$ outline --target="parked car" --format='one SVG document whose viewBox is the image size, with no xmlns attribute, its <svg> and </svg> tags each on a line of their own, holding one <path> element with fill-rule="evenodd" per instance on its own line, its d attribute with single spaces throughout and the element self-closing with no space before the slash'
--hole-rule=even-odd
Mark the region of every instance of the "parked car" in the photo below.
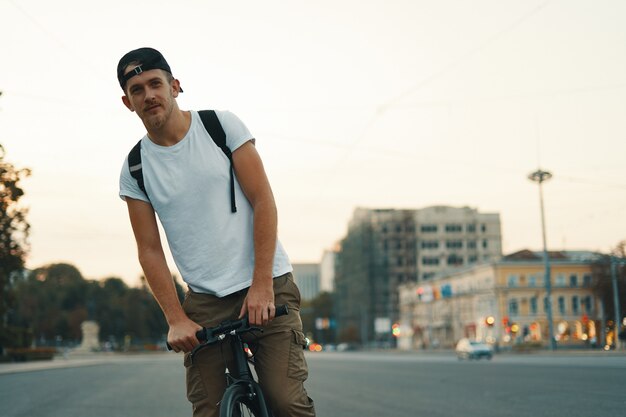
<svg viewBox="0 0 626 417">
<path fill-rule="evenodd" d="M 493 350 L 491 346 L 485 343 L 471 340 L 467 338 L 463 338 L 458 342 L 455 350 L 458 358 L 461 359 L 479 359 L 483 357 L 489 360 L 492 359 L 493 354 Z"/>
</svg>

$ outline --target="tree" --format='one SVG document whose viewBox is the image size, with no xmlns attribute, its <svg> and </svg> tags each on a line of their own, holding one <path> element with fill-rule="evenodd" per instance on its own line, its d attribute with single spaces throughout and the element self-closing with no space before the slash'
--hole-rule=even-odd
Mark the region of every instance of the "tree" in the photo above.
<svg viewBox="0 0 626 417">
<path fill-rule="evenodd" d="M 601 300 L 604 306 L 604 312 L 607 319 L 611 320 L 615 317 L 614 300 L 611 272 L 611 255 L 622 260 L 626 259 L 626 240 L 618 243 L 612 251 L 610 255 L 603 256 L 592 265 L 593 285 L 593 289 Z M 618 264 L 616 269 L 618 288 L 618 297 L 622 312 L 626 306 L 626 266 Z"/>
<path fill-rule="evenodd" d="M 39 346 L 54 345 L 59 341 L 66 345 L 77 345 L 82 337 L 81 324 L 86 320 L 96 321 L 100 326 L 100 340 L 111 342 L 116 347 L 120 347 L 129 335 L 134 343 L 145 344 L 154 344 L 162 340 L 167 332 L 167 324 L 159 307 L 146 286 L 131 288 L 119 277 L 109 277 L 103 280 L 86 280 L 75 266 L 64 263 L 48 265 L 35 269 L 16 285 L 15 292 L 18 302 L 11 318 L 11 324 L 27 329 L 31 339 Z"/>
<path fill-rule="evenodd" d="M 303 324 L 303 328 L 306 333 L 312 335 L 315 341 L 327 343 L 335 343 L 335 336 L 333 306 L 333 294 L 326 292 L 322 292 L 313 300 L 303 302 L 301 308 L 301 316 Z"/>
<path fill-rule="evenodd" d="M 22 272 L 26 255 L 28 251 L 28 236 L 30 226 L 26 219 L 28 210 L 19 204 L 19 200 L 24 196 L 24 192 L 20 185 L 20 181 L 31 174 L 29 169 L 19 169 L 5 160 L 5 153 L 4 148 L 0 143 L 0 348 L 10 343 L 12 338 L 9 333 L 9 329 L 7 324 L 9 311 L 15 306 L 15 297 L 13 293 L 13 284 L 12 280 Z"/>
</svg>

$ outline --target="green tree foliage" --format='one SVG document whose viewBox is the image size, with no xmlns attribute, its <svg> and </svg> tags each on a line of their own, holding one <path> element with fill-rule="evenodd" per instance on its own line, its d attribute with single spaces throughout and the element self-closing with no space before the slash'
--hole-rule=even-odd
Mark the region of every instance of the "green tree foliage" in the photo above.
<svg viewBox="0 0 626 417">
<path fill-rule="evenodd" d="M 615 316 L 614 300 L 611 271 L 611 257 L 607 255 L 603 257 L 592 266 L 593 284 L 594 290 L 601 300 L 604 306 L 605 317 L 611 321 Z M 622 317 L 626 308 L 626 265 L 617 265 L 616 272 L 618 287 L 618 295 Z M 621 241 L 614 249 L 611 254 L 623 262 L 626 257 L 626 241 Z"/>
<path fill-rule="evenodd" d="M 20 185 L 20 181 L 31 174 L 28 169 L 19 169 L 5 159 L 4 147 L 0 144 L 0 347 L 9 345 L 15 333 L 7 326 L 9 313 L 15 305 L 15 297 L 12 290 L 14 278 L 23 270 L 25 256 L 29 250 L 27 241 L 29 230 L 29 225 L 26 219 L 27 209 L 19 204 L 19 200 L 23 197 L 24 192 Z"/>
<path fill-rule="evenodd" d="M 86 320 L 94 320 L 100 325 L 100 341 L 109 341 L 120 348 L 128 338 L 135 344 L 153 344 L 161 341 L 167 331 L 167 325 L 160 309 L 146 285 L 136 288 L 130 288 L 121 278 L 111 277 L 101 280 L 85 280 L 77 267 L 62 263 L 49 265 L 34 270 L 17 286 L 16 293 L 18 305 L 12 324 L 30 329 L 37 345 L 52 345 L 60 341 L 64 344 L 76 344 L 80 342 L 81 334 L 81 324 Z M 182 288 L 176 283 L 178 292 L 182 294 Z"/>
<path fill-rule="evenodd" d="M 317 297 L 312 300 L 303 302 L 301 308 L 301 315 L 304 331 L 313 337 L 315 341 L 326 343 L 336 343 L 335 330 L 332 324 L 334 323 L 333 302 L 333 294 L 328 292 L 322 292 Z"/>
</svg>

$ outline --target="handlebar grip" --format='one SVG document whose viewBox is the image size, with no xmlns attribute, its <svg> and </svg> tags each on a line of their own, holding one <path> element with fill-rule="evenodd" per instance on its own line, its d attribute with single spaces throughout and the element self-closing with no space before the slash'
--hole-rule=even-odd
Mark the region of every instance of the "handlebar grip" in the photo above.
<svg viewBox="0 0 626 417">
<path fill-rule="evenodd" d="M 206 328 L 204 328 L 202 329 L 197 331 L 196 334 L 196 338 L 197 338 L 199 342 L 203 342 L 207 341 L 208 338 Z"/>
<path fill-rule="evenodd" d="M 206 341 L 208 337 L 207 338 L 206 328 L 204 328 L 202 329 L 197 331 L 196 334 L 197 339 L 201 342 L 205 342 Z M 173 350 L 171 346 L 168 342 L 166 342 L 166 346 L 169 351 L 171 351 Z"/>
<path fill-rule="evenodd" d="M 287 315 L 289 312 L 288 306 L 285 304 L 283 305 L 276 306 L 275 311 L 275 317 L 284 316 L 282 315 Z"/>
</svg>

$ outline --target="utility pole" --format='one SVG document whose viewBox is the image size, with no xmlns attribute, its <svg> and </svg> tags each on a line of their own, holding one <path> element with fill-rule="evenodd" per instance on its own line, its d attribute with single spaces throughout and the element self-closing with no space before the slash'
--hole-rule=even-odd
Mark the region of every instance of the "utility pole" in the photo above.
<svg viewBox="0 0 626 417">
<path fill-rule="evenodd" d="M 552 178 L 552 173 L 539 169 L 528 176 L 531 181 L 538 183 L 539 187 L 540 206 L 541 214 L 543 249 L 543 257 L 545 268 L 545 279 L 546 301 L 545 305 L 548 323 L 549 327 L 550 349 L 554 351 L 557 347 L 554 335 L 554 328 L 552 314 L 551 285 L 551 277 L 549 255 L 548 256 L 546 237 L 544 208 L 542 187 L 542 183 Z"/>
<path fill-rule="evenodd" d="M 621 342 L 619 338 L 619 332 L 621 324 L 621 315 L 619 298 L 618 293 L 617 272 L 617 268 L 618 262 L 616 256 L 611 255 L 611 262 L 610 267 L 612 284 L 614 303 L 614 314 L 615 342 L 615 346 L 616 350 L 621 350 Z"/>
</svg>

